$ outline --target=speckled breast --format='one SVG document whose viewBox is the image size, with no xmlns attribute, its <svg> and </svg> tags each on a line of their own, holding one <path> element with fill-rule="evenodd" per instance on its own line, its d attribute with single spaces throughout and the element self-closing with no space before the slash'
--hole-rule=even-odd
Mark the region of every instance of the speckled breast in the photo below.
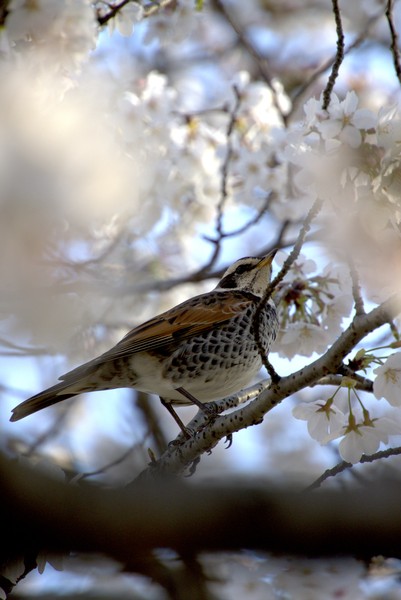
<svg viewBox="0 0 401 600">
<path fill-rule="evenodd" d="M 224 323 L 220 327 L 185 340 L 177 347 L 165 346 L 162 352 L 157 352 L 157 357 L 163 361 L 162 376 L 193 393 L 200 401 L 206 398 L 210 399 L 211 388 L 215 399 L 237 391 L 249 383 L 259 370 L 262 363 L 259 350 L 256 343 L 253 327 L 253 320 L 257 305 L 256 303 L 238 316 Z M 270 346 L 276 337 L 278 326 L 276 310 L 273 305 L 267 304 L 266 309 L 261 313 L 259 326 L 260 337 L 265 353 L 269 351 Z"/>
</svg>

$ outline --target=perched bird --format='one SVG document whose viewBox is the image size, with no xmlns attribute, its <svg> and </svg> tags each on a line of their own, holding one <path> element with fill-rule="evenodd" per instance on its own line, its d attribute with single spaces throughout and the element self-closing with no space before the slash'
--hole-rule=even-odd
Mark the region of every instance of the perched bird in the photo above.
<svg viewBox="0 0 401 600">
<path fill-rule="evenodd" d="M 209 292 L 193 297 L 136 327 L 112 348 L 103 354 L 60 377 L 61 382 L 31 397 L 14 408 L 10 421 L 16 421 L 49 406 L 82 393 L 126 387 L 158 395 L 181 428 L 183 424 L 171 406 L 194 404 L 202 407 L 204 403 L 222 398 L 238 391 L 249 384 L 262 366 L 261 356 L 255 339 L 253 322 L 256 309 L 271 278 L 271 266 L 276 250 L 261 258 L 249 257 L 240 259 L 228 268 L 216 287 Z M 260 315 L 259 324 L 259 339 L 266 354 L 276 336 L 278 325 L 276 310 L 273 300 L 269 299 Z"/>
</svg>

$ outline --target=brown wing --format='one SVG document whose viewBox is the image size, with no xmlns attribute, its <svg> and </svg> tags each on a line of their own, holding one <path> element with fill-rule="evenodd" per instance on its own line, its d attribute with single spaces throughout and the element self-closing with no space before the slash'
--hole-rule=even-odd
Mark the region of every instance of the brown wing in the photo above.
<svg viewBox="0 0 401 600">
<path fill-rule="evenodd" d="M 220 292 L 211 292 L 188 300 L 168 311 L 157 316 L 132 330 L 115 346 L 101 357 L 103 358 L 112 359 L 143 351 L 154 349 L 160 346 L 181 340 L 220 325 L 243 312 L 252 304 L 253 300 L 241 293 L 235 294 L 231 292 L 224 293 Z"/>
<path fill-rule="evenodd" d="M 103 363 L 131 355 L 138 352 L 156 349 L 172 342 L 177 342 L 214 327 L 219 327 L 225 322 L 244 311 L 258 299 L 250 294 L 231 291 L 220 292 L 211 292 L 192 298 L 161 314 L 131 330 L 125 337 L 112 348 L 97 358 L 63 375 L 60 379 L 64 380 L 71 377 L 75 378 L 88 373 L 88 368 L 95 367 Z"/>
</svg>

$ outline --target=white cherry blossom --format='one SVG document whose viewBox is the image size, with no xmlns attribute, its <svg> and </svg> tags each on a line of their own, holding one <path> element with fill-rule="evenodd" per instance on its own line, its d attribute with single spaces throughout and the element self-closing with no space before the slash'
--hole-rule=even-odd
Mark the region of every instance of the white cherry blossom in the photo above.
<svg viewBox="0 0 401 600">
<path fill-rule="evenodd" d="M 274 347 L 274 351 L 278 351 L 279 355 L 290 359 L 297 355 L 306 356 L 311 356 L 314 352 L 321 353 L 325 351 L 327 347 L 329 338 L 327 332 L 321 327 L 312 323 L 298 321 L 300 322 L 290 323 L 284 331 L 279 333 L 277 340 Z"/>
<path fill-rule="evenodd" d="M 373 389 L 375 397 L 379 399 L 384 398 L 393 406 L 401 406 L 401 352 L 397 352 L 388 357 L 385 363 L 374 370 L 376 377 L 373 383 Z"/>
<path fill-rule="evenodd" d="M 349 431 L 340 442 L 339 447 L 339 451 L 341 456 L 344 460 L 353 464 L 358 463 L 364 453 L 368 455 L 372 454 L 378 450 L 381 440 L 374 428 L 368 427 L 361 425 L 357 429 Z"/>
<path fill-rule="evenodd" d="M 388 444 L 390 435 L 398 435 L 401 433 L 400 420 L 385 416 L 375 417 L 371 417 L 368 411 L 364 408 L 363 416 L 357 417 L 351 412 L 348 417 L 348 425 L 344 427 L 342 434 L 344 436 L 339 445 L 339 450 L 343 459 L 354 464 L 359 461 L 363 454 L 369 455 L 375 453 L 379 448 L 381 443 Z"/>
<path fill-rule="evenodd" d="M 341 102 L 335 94 L 332 95 L 330 104 L 328 108 L 328 119 L 319 123 L 318 128 L 325 140 L 338 137 L 337 138 L 352 147 L 357 147 L 361 144 L 362 140 L 361 130 L 368 130 L 376 125 L 377 120 L 374 114 L 370 110 L 364 109 L 357 109 L 359 102 L 358 97 L 354 91 L 348 92 L 344 100 Z"/>
<path fill-rule="evenodd" d="M 321 400 L 312 402 L 303 402 L 294 407 L 292 411 L 293 416 L 298 419 L 307 421 L 307 426 L 310 436 L 321 443 L 327 443 L 328 439 L 333 439 L 339 436 L 346 422 L 344 413 L 333 403 L 332 399 L 325 402 Z"/>
</svg>

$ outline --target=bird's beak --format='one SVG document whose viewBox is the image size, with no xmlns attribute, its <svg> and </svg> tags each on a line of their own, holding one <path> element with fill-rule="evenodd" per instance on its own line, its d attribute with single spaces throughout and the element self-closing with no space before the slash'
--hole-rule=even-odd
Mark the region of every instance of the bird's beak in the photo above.
<svg viewBox="0 0 401 600">
<path fill-rule="evenodd" d="M 260 268 L 271 265 L 276 254 L 278 250 L 277 248 L 276 248 L 261 259 L 257 266 Z"/>
</svg>

